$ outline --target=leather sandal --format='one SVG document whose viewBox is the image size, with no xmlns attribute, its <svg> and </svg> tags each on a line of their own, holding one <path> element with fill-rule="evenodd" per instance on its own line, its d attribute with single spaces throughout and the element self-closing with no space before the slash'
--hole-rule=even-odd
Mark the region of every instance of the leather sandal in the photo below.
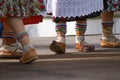
<svg viewBox="0 0 120 80">
<path fill-rule="evenodd" d="M 106 40 L 102 40 L 101 38 L 101 43 L 100 44 L 102 48 L 120 48 L 120 44 L 119 39 L 115 38 L 117 39 L 113 42 L 112 42 Z"/>
<path fill-rule="evenodd" d="M 3 58 L 20 58 L 23 54 L 22 50 L 18 45 L 18 43 L 14 43 L 16 44 L 4 45 L 6 44 L 2 45 L 2 47 L 0 49 L 0 57 Z"/>
<path fill-rule="evenodd" d="M 66 44 L 54 41 L 53 41 L 49 48 L 50 50 L 57 53 L 58 54 L 64 54 L 65 53 L 66 45 Z"/>
<path fill-rule="evenodd" d="M 26 54 L 25 52 L 21 58 L 20 58 L 19 62 L 22 64 L 29 64 L 33 62 L 37 59 L 38 59 L 37 53 L 36 53 L 35 49 L 31 48 L 30 49 Z"/>
<path fill-rule="evenodd" d="M 95 50 L 95 46 L 94 45 L 90 45 L 87 43 L 83 41 L 80 43 L 76 43 L 76 49 L 79 51 L 83 51 L 87 52 L 94 51 Z"/>
</svg>

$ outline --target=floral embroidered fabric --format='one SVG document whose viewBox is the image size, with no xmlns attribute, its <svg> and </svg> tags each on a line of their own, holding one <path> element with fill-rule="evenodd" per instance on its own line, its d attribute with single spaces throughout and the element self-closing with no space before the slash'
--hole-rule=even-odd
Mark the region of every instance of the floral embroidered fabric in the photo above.
<svg viewBox="0 0 120 80">
<path fill-rule="evenodd" d="M 32 16 L 41 15 L 41 13 L 45 11 L 45 7 L 44 2 L 43 0 L 0 0 L 0 16 L 4 17 L 5 16 L 12 16 L 23 17 Z"/>
<path fill-rule="evenodd" d="M 0 20 L 2 21 L 6 21 L 6 16 L 8 16 L 21 17 L 23 21 L 24 24 L 36 24 L 40 22 L 42 22 L 43 16 L 41 15 L 45 14 L 46 10 L 44 2 L 44 0 L 0 0 L 0 15 L 2 18 Z"/>
<path fill-rule="evenodd" d="M 120 10 L 120 0 L 104 0 L 105 2 L 105 10 L 108 11 L 116 11 Z"/>
</svg>

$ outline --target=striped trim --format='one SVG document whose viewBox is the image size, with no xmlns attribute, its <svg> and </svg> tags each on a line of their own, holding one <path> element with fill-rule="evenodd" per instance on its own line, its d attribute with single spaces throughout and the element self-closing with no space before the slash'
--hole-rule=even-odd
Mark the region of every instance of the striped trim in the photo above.
<svg viewBox="0 0 120 80">
<path fill-rule="evenodd" d="M 56 24 L 56 25 L 55 29 L 56 27 L 56 32 L 60 31 L 65 32 L 66 32 L 66 24 Z"/>
<path fill-rule="evenodd" d="M 87 26 L 87 24 L 85 23 L 80 23 L 75 25 L 79 26 Z"/>
<path fill-rule="evenodd" d="M 66 26 L 66 24 L 56 24 L 56 27 L 62 26 Z"/>
<path fill-rule="evenodd" d="M 114 23 L 114 21 L 109 21 L 107 22 L 102 22 L 102 25 L 108 27 L 112 27 Z"/>
<path fill-rule="evenodd" d="M 17 40 L 19 40 L 23 39 L 24 36 L 27 36 L 28 38 L 28 35 L 26 31 L 24 31 L 16 35 Z"/>
<path fill-rule="evenodd" d="M 16 34 L 12 32 L 3 32 L 2 37 L 5 38 L 15 38 L 16 36 Z"/>
<path fill-rule="evenodd" d="M 75 28 L 75 30 L 84 31 L 86 31 L 86 28 L 82 29 L 83 28 L 79 29 L 81 28 Z"/>
<path fill-rule="evenodd" d="M 83 24 L 76 24 L 76 26 L 75 30 L 83 31 L 87 30 L 86 29 L 87 24 L 85 23 L 81 23 Z"/>
</svg>

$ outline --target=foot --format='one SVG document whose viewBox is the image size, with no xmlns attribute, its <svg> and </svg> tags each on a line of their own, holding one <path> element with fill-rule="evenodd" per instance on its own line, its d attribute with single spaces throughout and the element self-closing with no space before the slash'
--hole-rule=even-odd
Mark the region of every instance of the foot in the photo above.
<svg viewBox="0 0 120 80">
<path fill-rule="evenodd" d="M 95 50 L 95 46 L 94 45 L 90 45 L 87 43 L 83 41 L 80 43 L 76 43 L 76 49 L 79 51 L 83 51 L 87 52 L 94 51 Z"/>
<path fill-rule="evenodd" d="M 31 48 L 30 49 L 27 53 L 24 53 L 22 57 L 20 59 L 20 63 L 23 64 L 29 64 L 36 60 L 37 59 L 38 59 L 37 53 L 36 53 L 35 49 Z"/>
<path fill-rule="evenodd" d="M 18 43 L 13 43 L 15 44 L 5 45 L 4 43 L 0 49 L 0 57 L 3 58 L 20 58 L 21 57 L 23 53 L 21 48 L 19 47 Z"/>
<path fill-rule="evenodd" d="M 101 43 L 100 44 L 102 48 L 120 48 L 120 40 L 116 38 L 116 40 L 112 41 L 113 42 L 105 40 L 101 40 Z"/>
<path fill-rule="evenodd" d="M 64 54 L 65 53 L 66 45 L 66 44 L 54 41 L 53 41 L 49 48 L 50 50 L 57 53 L 58 54 Z"/>
</svg>

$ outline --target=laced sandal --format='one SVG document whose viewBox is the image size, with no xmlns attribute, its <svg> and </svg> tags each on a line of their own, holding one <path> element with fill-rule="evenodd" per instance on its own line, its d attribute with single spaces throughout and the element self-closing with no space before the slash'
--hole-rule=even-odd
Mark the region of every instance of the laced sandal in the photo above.
<svg viewBox="0 0 120 80">
<path fill-rule="evenodd" d="M 91 45 L 90 45 L 87 43 L 83 41 L 80 43 L 76 43 L 76 48 L 79 52 L 80 51 L 90 52 L 95 50 L 95 46 Z"/>
<path fill-rule="evenodd" d="M 102 48 L 120 48 L 120 40 L 116 38 L 117 39 L 113 42 L 108 41 L 106 40 L 102 40 L 101 38 L 101 43 L 100 44 Z"/>
<path fill-rule="evenodd" d="M 0 49 L 0 57 L 3 58 L 20 58 L 23 54 L 21 47 L 17 44 L 19 43 L 13 43 L 15 44 L 5 45 L 4 43 Z"/>
<path fill-rule="evenodd" d="M 20 58 L 19 62 L 22 64 L 29 64 L 33 62 L 38 59 L 37 53 L 36 53 L 35 49 L 31 48 L 30 49 L 26 54 L 25 52 L 21 58 Z"/>
<path fill-rule="evenodd" d="M 66 45 L 66 44 L 54 41 L 53 41 L 49 48 L 50 50 L 57 53 L 58 54 L 64 54 L 65 53 Z"/>
</svg>

